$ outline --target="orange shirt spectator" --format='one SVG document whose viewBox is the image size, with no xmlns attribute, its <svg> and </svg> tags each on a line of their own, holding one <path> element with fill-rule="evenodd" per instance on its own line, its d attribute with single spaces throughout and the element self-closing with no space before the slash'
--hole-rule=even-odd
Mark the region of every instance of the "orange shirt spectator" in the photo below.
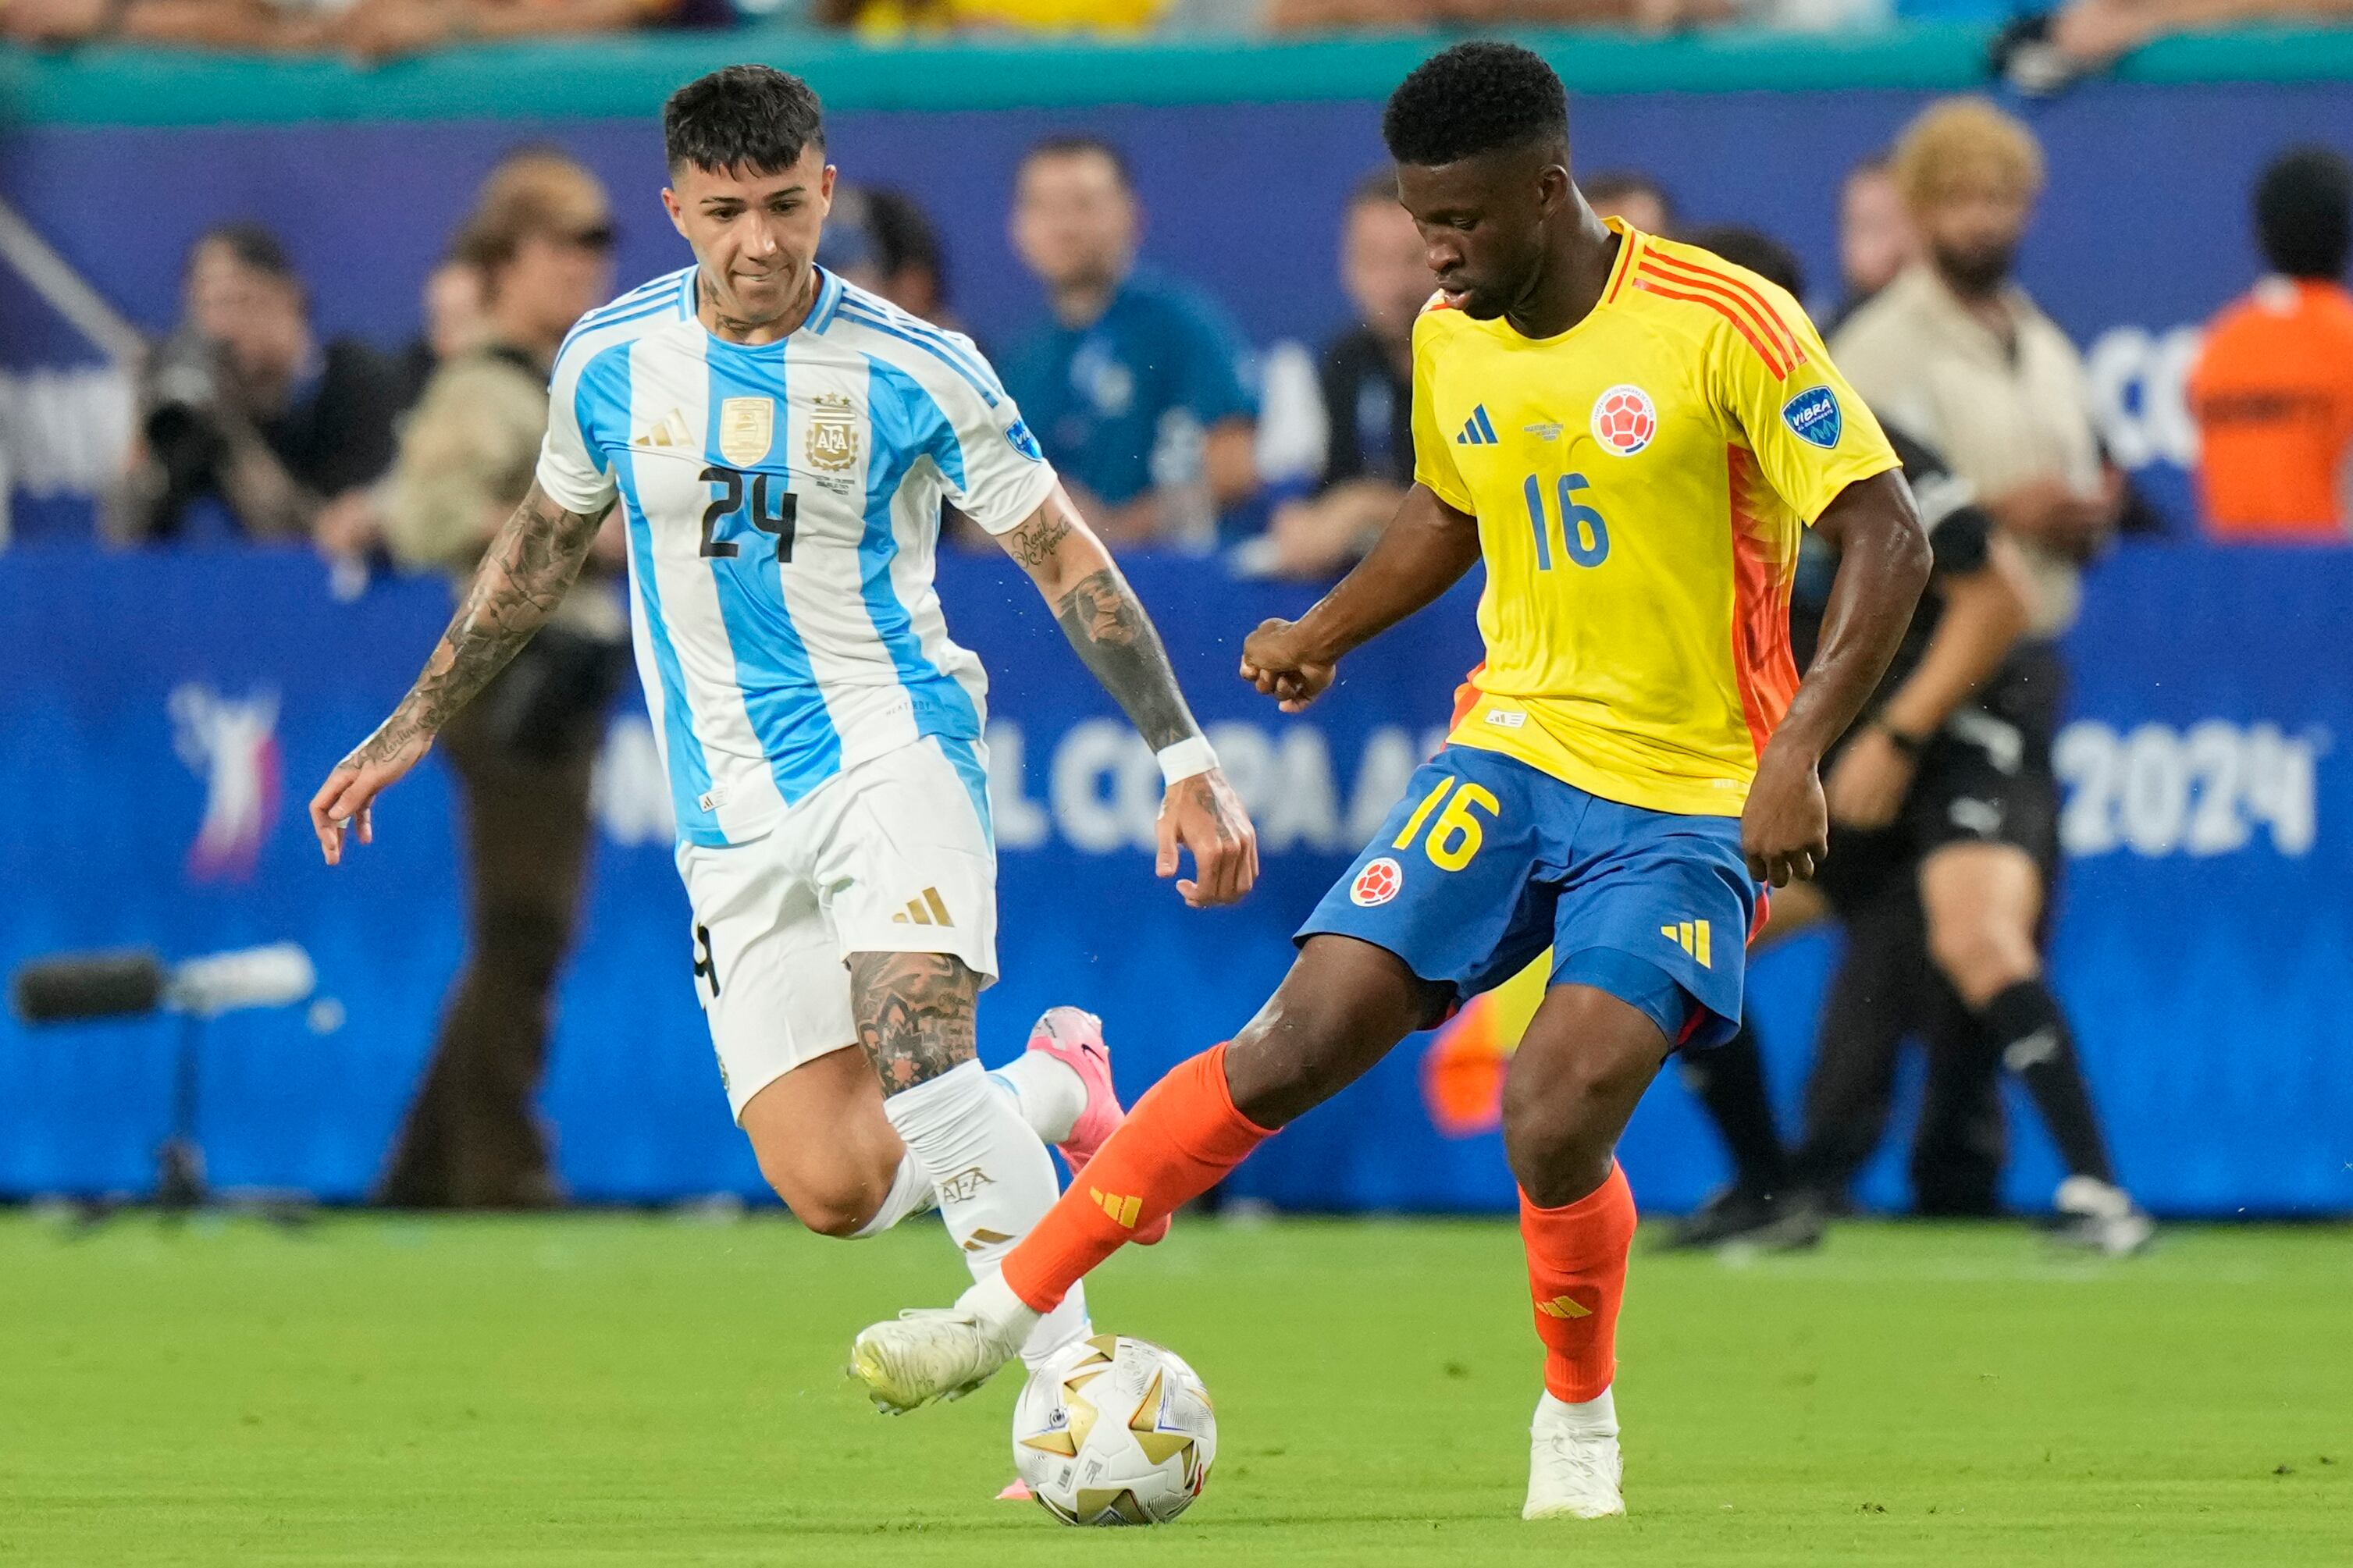
<svg viewBox="0 0 2353 1568">
<path fill-rule="evenodd" d="M 2276 160 L 2258 184 L 2254 206 L 2261 246 L 2275 273 L 2216 317 L 2189 382 L 2189 402 L 2201 436 L 2201 507 L 2210 533 L 2224 539 L 2344 538 L 2349 482 L 2353 482 L 2353 296 L 2339 282 L 2353 242 L 2353 164 L 2331 151 L 2304 148 Z"/>
</svg>

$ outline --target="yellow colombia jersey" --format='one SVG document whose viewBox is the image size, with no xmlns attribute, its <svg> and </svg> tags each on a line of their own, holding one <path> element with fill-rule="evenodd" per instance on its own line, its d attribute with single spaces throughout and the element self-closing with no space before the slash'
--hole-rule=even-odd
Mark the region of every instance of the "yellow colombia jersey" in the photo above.
<svg viewBox="0 0 2353 1568">
<path fill-rule="evenodd" d="M 1478 611 L 1486 663 L 1451 742 L 1505 752 L 1601 798 L 1684 815 L 1738 816 L 1760 752 L 1799 684 L 1789 644 L 1788 595 L 1800 533 L 1849 483 L 1899 466 L 1876 420 L 1831 364 L 1817 332 L 1788 292 L 1704 250 L 1633 231 L 1612 217 L 1622 244 L 1599 306 L 1567 331 L 1545 341 L 1525 338 L 1501 319 L 1480 321 L 1434 300 L 1415 325 L 1412 414 L 1417 479 L 1455 508 L 1476 515 L 1488 578 Z"/>
</svg>

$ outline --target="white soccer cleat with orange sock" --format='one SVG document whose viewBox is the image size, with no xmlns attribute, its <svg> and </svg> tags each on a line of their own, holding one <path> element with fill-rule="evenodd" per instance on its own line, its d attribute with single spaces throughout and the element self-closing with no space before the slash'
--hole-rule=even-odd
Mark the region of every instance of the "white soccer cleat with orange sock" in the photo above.
<svg viewBox="0 0 2353 1568">
<path fill-rule="evenodd" d="M 1530 1481 L 1523 1515 L 1524 1520 L 1559 1518 L 1592 1519 L 1625 1514 L 1621 1493 L 1622 1464 L 1611 1397 L 1607 1391 L 1599 1399 L 1583 1405 L 1569 1405 L 1547 1393 L 1541 1398 L 1533 1425 Z"/>
<path fill-rule="evenodd" d="M 881 1414 L 903 1414 L 931 1403 L 955 1400 L 977 1389 L 1018 1354 L 1040 1315 L 1024 1304 L 993 1274 L 966 1291 L 953 1309 L 911 1310 L 865 1329 L 853 1342 L 849 1369 Z"/>
</svg>

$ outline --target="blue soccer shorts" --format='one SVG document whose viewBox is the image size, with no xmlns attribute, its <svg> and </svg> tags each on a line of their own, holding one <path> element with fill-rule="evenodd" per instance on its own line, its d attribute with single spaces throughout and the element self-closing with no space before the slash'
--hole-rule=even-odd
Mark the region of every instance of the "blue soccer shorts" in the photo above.
<svg viewBox="0 0 2353 1568">
<path fill-rule="evenodd" d="M 1296 937 L 1341 933 L 1389 950 L 1422 980 L 1451 987 L 1458 1001 L 1503 984 L 1550 946 L 1554 954 L 1551 984 L 1590 984 L 1651 1016 L 1672 1046 L 1705 1047 L 1730 1038 L 1741 1018 L 1746 949 L 1760 891 L 1746 871 L 1736 819 L 1657 812 L 1602 799 L 1504 754 L 1456 744 L 1417 771 L 1405 795 L 1345 878 L 1324 898 Z"/>
</svg>

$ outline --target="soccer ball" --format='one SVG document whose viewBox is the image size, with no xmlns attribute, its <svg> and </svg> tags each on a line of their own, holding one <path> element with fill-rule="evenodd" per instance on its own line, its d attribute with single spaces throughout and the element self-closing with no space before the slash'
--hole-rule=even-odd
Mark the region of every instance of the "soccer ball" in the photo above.
<svg viewBox="0 0 2353 1568">
<path fill-rule="evenodd" d="M 1016 1405 L 1011 1436 L 1016 1468 L 1040 1504 L 1066 1525 L 1144 1525 L 1167 1522 L 1182 1513 L 1201 1492 L 1214 1457 L 1217 1425 L 1208 1392 L 1197 1373 L 1176 1354 L 1144 1340 L 1105 1333 L 1067 1346 L 1032 1373 Z"/>
</svg>

